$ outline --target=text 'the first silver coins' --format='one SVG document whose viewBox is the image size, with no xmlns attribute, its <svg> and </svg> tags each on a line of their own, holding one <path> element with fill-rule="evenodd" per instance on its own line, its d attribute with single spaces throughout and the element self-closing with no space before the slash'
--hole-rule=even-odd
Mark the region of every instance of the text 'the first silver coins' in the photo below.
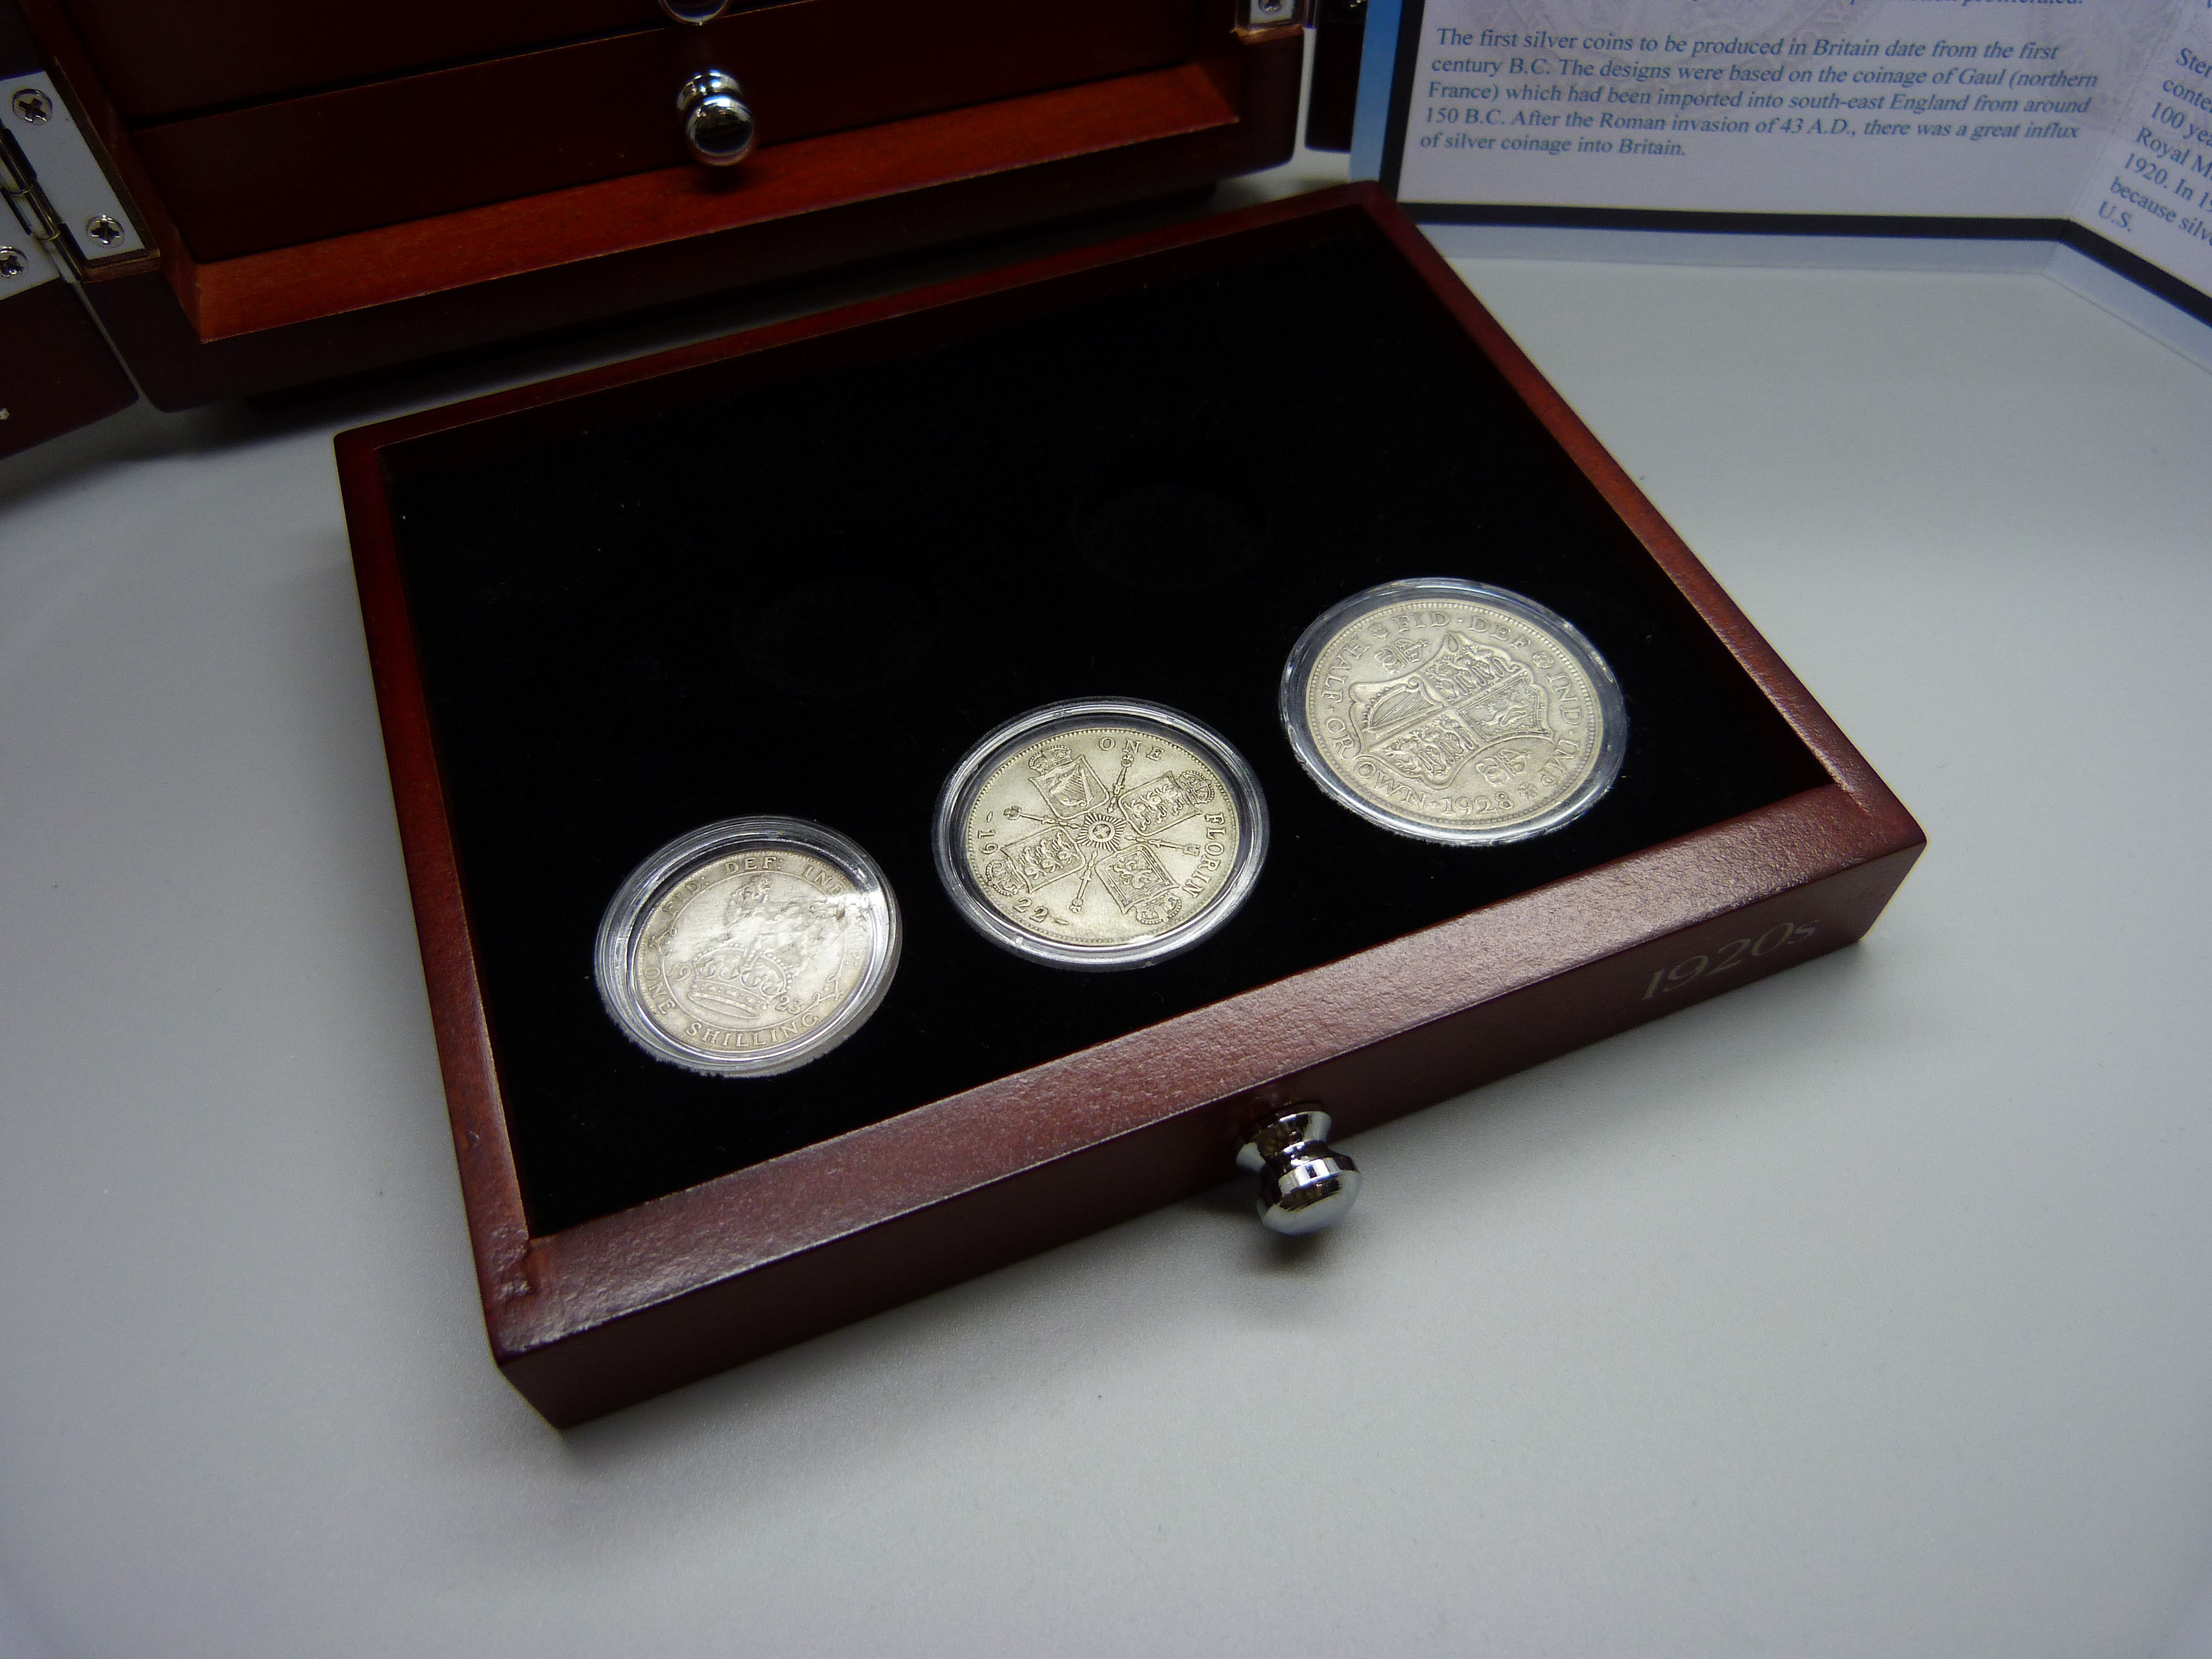
<svg viewBox="0 0 2212 1659">
<path fill-rule="evenodd" d="M 714 823 L 671 842 L 641 863 L 619 889 L 603 918 L 594 950 L 597 985 L 607 1012 L 633 1042 L 659 1058 L 710 1076 L 763 1077 L 789 1071 L 817 1057 L 850 1036 L 882 1002 L 897 964 L 902 934 L 896 902 L 878 868 L 858 846 L 833 830 L 802 820 L 763 816 Z"/>
<path fill-rule="evenodd" d="M 1468 580 L 1434 578 L 1390 582 L 1357 594 L 1327 611 L 1299 638 L 1285 667 L 1278 711 L 1297 760 L 1323 791 L 1360 816 L 1404 836 L 1476 847 L 1516 842 L 1559 829 L 1589 810 L 1614 783 L 1626 753 L 1628 720 L 1617 679 L 1593 645 L 1564 617 L 1524 596 Z"/>
<path fill-rule="evenodd" d="M 1032 711 L 986 735 L 953 770 L 938 799 L 935 852 L 939 875 L 957 908 L 977 931 L 1011 951 L 1060 966 L 1102 969 L 1144 966 L 1191 947 L 1225 922 L 1249 894 L 1265 856 L 1268 827 L 1264 799 L 1249 766 L 1225 739 L 1191 717 L 1154 703 L 1098 698 L 1069 702 Z"/>
</svg>

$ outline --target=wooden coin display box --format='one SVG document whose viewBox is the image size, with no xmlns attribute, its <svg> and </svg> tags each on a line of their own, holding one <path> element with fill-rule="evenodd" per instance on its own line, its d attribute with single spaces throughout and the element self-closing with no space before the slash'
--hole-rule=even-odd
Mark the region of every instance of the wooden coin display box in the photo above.
<svg viewBox="0 0 2212 1659">
<path fill-rule="evenodd" d="M 1224 1181 L 1241 1136 L 1272 1107 L 1318 1100 L 1345 1134 L 1850 942 L 1869 927 L 1923 846 L 1914 822 L 1591 435 L 1433 252 L 1378 194 L 1357 187 L 1229 215 L 348 433 L 337 444 L 368 638 L 492 1349 L 509 1379 L 554 1423 L 583 1419 Z M 1521 591 L 1574 620 L 1619 674 L 1632 731 L 1620 781 L 1586 816 L 1548 836 L 1486 850 L 1389 834 L 1328 799 L 1298 769 L 1275 720 L 1276 685 L 1291 643 L 1331 603 L 1381 580 L 1442 574 Z M 939 888 L 930 859 L 937 787 L 977 736 L 1024 708 L 1086 694 L 1142 697 L 1188 711 L 1224 732 L 1260 775 L 1275 838 L 1251 900 L 1218 934 L 1167 964 L 1080 975 L 1012 956 L 970 931 Z M 596 1000 L 592 941 L 606 900 L 645 854 L 699 823 L 753 812 L 812 818 L 852 836 L 884 867 L 908 927 L 903 962 L 882 1008 L 842 1048 L 769 1079 L 706 1079 L 656 1061 L 627 1042 Z"/>
</svg>

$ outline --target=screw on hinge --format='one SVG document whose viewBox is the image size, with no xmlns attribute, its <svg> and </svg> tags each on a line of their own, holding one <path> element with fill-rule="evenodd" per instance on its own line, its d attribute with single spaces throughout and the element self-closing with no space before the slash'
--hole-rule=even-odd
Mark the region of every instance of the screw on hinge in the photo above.
<svg viewBox="0 0 2212 1659">
<path fill-rule="evenodd" d="M 0 246 L 0 279 L 11 279 L 23 274 L 28 268 L 27 261 L 21 251 L 11 246 Z"/>
<path fill-rule="evenodd" d="M 104 247 L 112 246 L 124 237 L 125 230 L 112 216 L 103 213 L 94 216 L 86 222 L 86 233 Z"/>
<path fill-rule="evenodd" d="M 36 88 L 27 87 L 18 90 L 12 95 L 11 106 L 17 117 L 27 124 L 37 125 L 49 121 L 52 112 L 52 106 L 50 100 Z"/>
</svg>

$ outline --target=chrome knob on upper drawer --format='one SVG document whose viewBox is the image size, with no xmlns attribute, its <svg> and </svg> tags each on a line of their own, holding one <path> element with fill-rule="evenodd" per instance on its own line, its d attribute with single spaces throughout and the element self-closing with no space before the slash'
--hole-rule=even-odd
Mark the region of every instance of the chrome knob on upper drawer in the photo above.
<svg viewBox="0 0 2212 1659">
<path fill-rule="evenodd" d="M 690 76 L 678 90 L 677 100 L 686 146 L 694 160 L 708 166 L 732 166 L 744 160 L 754 147 L 757 130 L 753 116 L 737 77 L 716 68 Z"/>
<path fill-rule="evenodd" d="M 720 18 L 729 8 L 732 0 L 659 0 L 662 9 L 676 21 L 693 25 L 702 25 Z"/>
</svg>

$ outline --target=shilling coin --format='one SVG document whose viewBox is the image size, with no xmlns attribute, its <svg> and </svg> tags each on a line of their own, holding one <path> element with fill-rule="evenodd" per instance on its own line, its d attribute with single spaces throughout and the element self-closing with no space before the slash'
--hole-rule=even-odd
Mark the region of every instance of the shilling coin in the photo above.
<svg viewBox="0 0 2212 1659">
<path fill-rule="evenodd" d="M 986 736 L 953 770 L 939 798 L 936 854 L 939 874 L 957 908 L 979 931 L 1010 950 L 1064 966 L 1100 969 L 1141 966 L 1190 947 L 1227 921 L 1249 894 L 1264 859 L 1267 830 L 1265 802 L 1249 767 L 1225 740 L 1194 719 L 1156 704 L 1090 699 L 1058 704 L 1025 714 Z"/>
<path fill-rule="evenodd" d="M 1302 635 L 1285 665 L 1279 711 L 1296 757 L 1323 790 L 1358 814 L 1404 835 L 1466 846 L 1514 842 L 1557 829 L 1586 811 L 1614 782 L 1626 751 L 1627 720 L 1621 692 L 1602 656 L 1565 617 L 1516 593 L 1468 581 L 1437 578 L 1392 582 L 1361 592 L 1328 610 Z"/>
<path fill-rule="evenodd" d="M 878 867 L 855 844 L 823 826 L 793 819 L 754 816 L 712 824 L 672 842 L 646 860 L 623 884 L 605 911 L 596 942 L 595 977 L 606 1010 L 632 1041 L 657 1057 L 706 1074 L 769 1076 L 806 1063 L 848 1037 L 882 1001 L 896 965 L 902 937 L 896 903 Z"/>
</svg>

